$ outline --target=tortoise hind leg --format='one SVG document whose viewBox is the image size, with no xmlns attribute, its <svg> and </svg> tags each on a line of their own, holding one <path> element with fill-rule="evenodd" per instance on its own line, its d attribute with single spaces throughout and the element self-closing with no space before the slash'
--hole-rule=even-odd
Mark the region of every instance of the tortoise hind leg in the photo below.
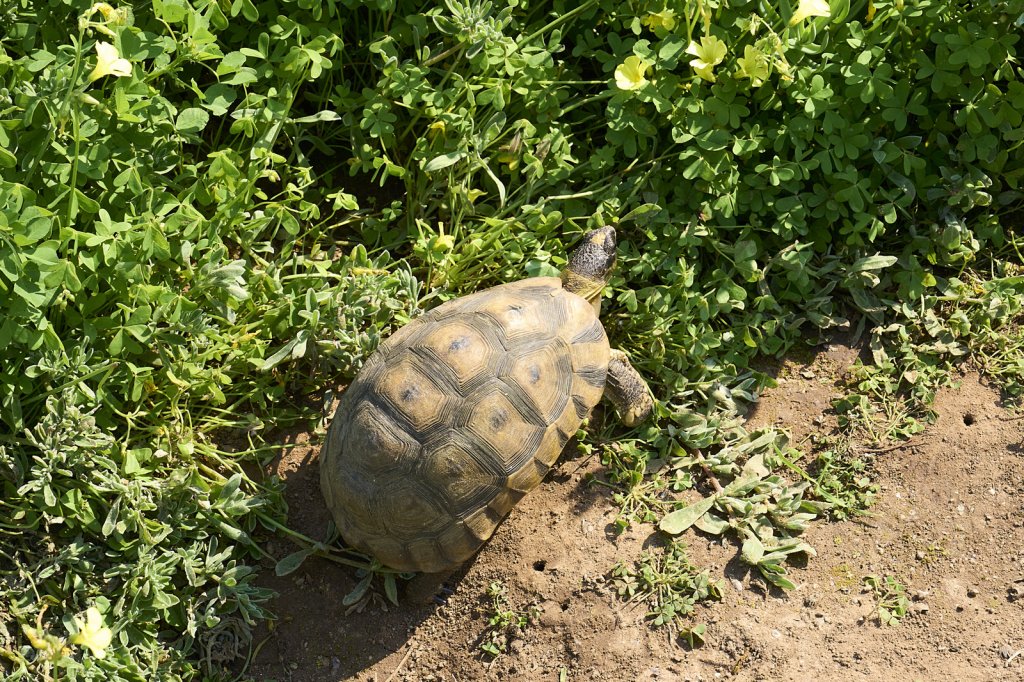
<svg viewBox="0 0 1024 682">
<path fill-rule="evenodd" d="M 653 402 L 647 384 L 638 372 L 631 366 L 626 355 L 621 351 L 613 349 L 609 362 L 604 395 L 615 407 L 623 423 L 628 426 L 634 426 L 645 420 L 653 412 Z"/>
</svg>

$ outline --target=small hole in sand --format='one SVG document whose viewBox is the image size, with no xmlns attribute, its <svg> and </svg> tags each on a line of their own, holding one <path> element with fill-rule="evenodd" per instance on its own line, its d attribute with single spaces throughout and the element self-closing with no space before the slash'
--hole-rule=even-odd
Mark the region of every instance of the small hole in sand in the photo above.
<svg viewBox="0 0 1024 682">
<path fill-rule="evenodd" d="M 963 417 L 963 423 L 967 426 L 972 426 L 976 420 L 975 416 L 971 413 L 966 413 Z"/>
<path fill-rule="evenodd" d="M 533 566 L 534 570 L 541 572 L 545 570 L 546 566 L 546 561 L 542 559 L 534 562 Z"/>
</svg>

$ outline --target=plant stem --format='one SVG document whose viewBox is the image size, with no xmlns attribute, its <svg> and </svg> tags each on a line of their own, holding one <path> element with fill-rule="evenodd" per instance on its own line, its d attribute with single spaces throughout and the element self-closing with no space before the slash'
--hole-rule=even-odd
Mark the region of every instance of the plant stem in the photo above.
<svg viewBox="0 0 1024 682">
<path fill-rule="evenodd" d="M 517 41 L 517 45 L 521 47 L 531 42 L 540 35 L 544 34 L 569 20 L 593 7 L 597 4 L 597 0 L 587 0 L 587 1 L 573 9 L 557 17 L 547 24 L 525 38 Z"/>
</svg>

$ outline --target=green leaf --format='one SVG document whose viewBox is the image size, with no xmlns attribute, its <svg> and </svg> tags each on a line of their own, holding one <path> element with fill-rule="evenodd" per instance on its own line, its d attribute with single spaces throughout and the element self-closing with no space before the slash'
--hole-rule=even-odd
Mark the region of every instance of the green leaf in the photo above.
<svg viewBox="0 0 1024 682">
<path fill-rule="evenodd" d="M 716 501 L 717 496 L 709 496 L 689 505 L 682 509 L 669 513 L 662 518 L 659 524 L 661 530 L 672 535 L 681 533 L 697 522 L 703 515 L 709 511 Z"/>
<path fill-rule="evenodd" d="M 222 501 L 231 499 L 239 489 L 242 481 L 242 475 L 239 473 L 235 473 L 227 480 L 221 488 L 218 494 L 218 500 Z"/>
<path fill-rule="evenodd" d="M 41 71 L 56 60 L 56 56 L 49 51 L 40 49 L 33 52 L 24 64 L 25 68 L 33 73 Z"/>
<path fill-rule="evenodd" d="M 76 199 L 80 208 L 87 213 L 96 214 L 100 208 L 100 204 L 96 201 L 85 194 L 79 189 L 75 188 L 74 191 Z"/>
<path fill-rule="evenodd" d="M 744 542 L 741 549 L 741 560 L 745 563 L 749 565 L 755 566 L 759 564 L 764 556 L 765 552 L 764 544 L 753 534 L 749 534 L 747 538 Z"/>
<path fill-rule="evenodd" d="M 435 157 L 423 165 L 423 170 L 428 173 L 443 169 L 453 165 L 468 155 L 465 151 L 453 151 Z"/>
<path fill-rule="evenodd" d="M 101 529 L 102 534 L 105 536 L 109 536 L 114 532 L 117 527 L 117 523 L 119 518 L 122 498 L 120 496 L 115 499 L 110 508 Z"/>
<path fill-rule="evenodd" d="M 195 107 L 191 107 L 181 111 L 178 116 L 175 122 L 175 127 L 179 132 L 188 134 L 197 133 L 203 130 L 209 122 L 210 115 L 206 110 Z"/>
<path fill-rule="evenodd" d="M 352 606 L 361 600 L 367 592 L 371 583 L 374 573 L 368 572 L 352 590 L 343 598 L 342 602 L 344 606 Z"/>
<path fill-rule="evenodd" d="M 280 577 L 288 575 L 298 569 L 307 558 L 315 553 L 315 547 L 309 547 L 290 554 L 278 561 L 275 566 L 275 575 Z"/>
<path fill-rule="evenodd" d="M 794 590 L 797 586 L 785 576 L 782 566 L 759 564 L 758 568 L 761 575 L 772 584 L 784 590 L 789 591 Z"/>
<path fill-rule="evenodd" d="M 164 21 L 170 24 L 179 23 L 185 20 L 189 15 L 189 10 L 182 0 L 154 0 L 153 8 L 156 14 Z"/>
<path fill-rule="evenodd" d="M 684 629 L 679 635 L 686 640 L 688 645 L 691 649 L 699 647 L 704 644 L 704 636 L 706 633 L 706 624 L 699 624 L 692 627 Z"/>
<path fill-rule="evenodd" d="M 880 270 L 894 265 L 899 259 L 895 256 L 885 256 L 878 254 L 861 258 L 855 261 L 850 267 L 850 272 L 860 272 Z"/>
<path fill-rule="evenodd" d="M 621 223 L 636 220 L 644 216 L 653 217 L 649 214 L 656 214 L 662 210 L 658 204 L 654 203 L 645 203 L 631 210 L 618 221 Z"/>
<path fill-rule="evenodd" d="M 389 573 L 384 576 L 385 595 L 395 606 L 399 606 L 396 575 Z"/>
<path fill-rule="evenodd" d="M 714 535 L 720 535 L 724 533 L 731 527 L 728 520 L 720 517 L 718 515 L 709 512 L 698 519 L 694 524 L 701 531 Z"/>
<path fill-rule="evenodd" d="M 231 105 L 237 97 L 235 89 L 223 83 L 216 83 L 207 88 L 204 94 L 204 99 L 203 106 L 209 109 L 214 116 L 222 116 L 227 114 Z"/>
<path fill-rule="evenodd" d="M 485 161 L 482 165 L 484 170 L 495 186 L 498 191 L 499 199 L 499 207 L 504 207 L 506 196 L 506 189 L 504 184 L 491 169 Z"/>
<path fill-rule="evenodd" d="M 315 114 L 292 119 L 290 120 L 294 123 L 311 123 L 329 121 L 336 121 L 341 120 L 341 116 L 336 111 L 330 110 L 324 110 Z"/>
</svg>

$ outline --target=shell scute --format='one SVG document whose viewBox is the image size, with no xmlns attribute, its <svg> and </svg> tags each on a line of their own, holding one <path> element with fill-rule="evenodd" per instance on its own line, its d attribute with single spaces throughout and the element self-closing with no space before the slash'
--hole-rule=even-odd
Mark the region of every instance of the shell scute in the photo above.
<svg viewBox="0 0 1024 682">
<path fill-rule="evenodd" d="M 440 368 L 451 370 L 459 387 L 466 387 L 478 376 L 486 371 L 490 357 L 493 352 L 493 341 L 486 337 L 479 327 L 461 316 L 441 324 L 435 324 L 419 338 L 418 346 L 433 356 Z"/>
<path fill-rule="evenodd" d="M 454 411 L 461 401 L 447 392 L 418 365 L 414 356 L 405 354 L 380 370 L 376 384 L 378 394 L 389 404 L 384 412 L 396 413 L 404 417 L 416 433 L 421 434 L 433 424 L 445 421 L 446 415 Z"/>
<path fill-rule="evenodd" d="M 497 389 L 485 393 L 474 402 L 467 426 L 473 441 L 479 445 L 487 457 L 499 464 L 502 472 L 506 477 L 526 464 L 527 460 L 533 457 L 540 444 L 544 431 L 541 427 L 527 422 L 508 398 Z"/>
</svg>

